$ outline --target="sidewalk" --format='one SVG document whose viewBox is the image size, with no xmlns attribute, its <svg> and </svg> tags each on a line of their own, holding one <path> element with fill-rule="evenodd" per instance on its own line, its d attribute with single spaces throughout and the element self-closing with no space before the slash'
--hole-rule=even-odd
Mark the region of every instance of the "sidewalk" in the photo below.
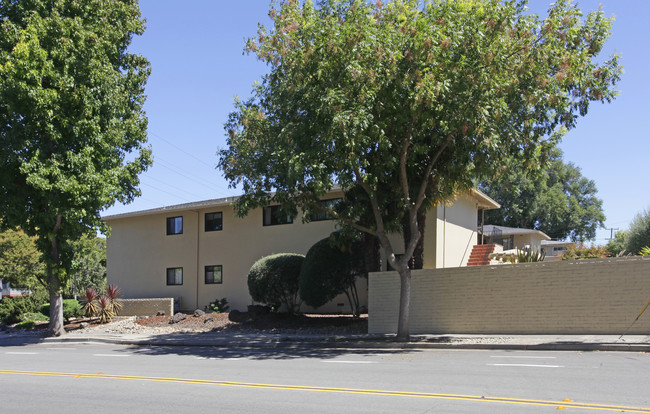
<svg viewBox="0 0 650 414">
<path fill-rule="evenodd" d="M 412 335 L 409 342 L 396 342 L 393 335 L 355 335 L 337 336 L 286 334 L 248 334 L 178 333 L 151 335 L 133 334 L 70 334 L 60 337 L 46 338 L 28 334 L 14 333 L 8 334 L 4 332 L 0 334 L 0 346 L 40 343 L 95 342 L 140 346 L 181 346 L 247 348 L 294 347 L 393 349 L 443 349 L 452 350 L 465 349 L 504 350 L 546 350 L 569 351 L 609 351 L 650 352 L 650 335 L 627 335 L 619 340 L 617 335 L 435 335 Z"/>
</svg>

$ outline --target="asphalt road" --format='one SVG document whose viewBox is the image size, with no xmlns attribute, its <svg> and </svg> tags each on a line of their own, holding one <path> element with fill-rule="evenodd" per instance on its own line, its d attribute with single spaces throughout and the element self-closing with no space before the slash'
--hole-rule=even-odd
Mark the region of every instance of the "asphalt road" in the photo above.
<svg viewBox="0 0 650 414">
<path fill-rule="evenodd" d="M 627 412 L 650 413 L 650 353 L 487 351 L 322 349 L 310 347 L 263 349 L 228 349 L 189 347 L 138 347 L 82 343 L 74 344 L 58 343 L 0 347 L 0 413 L 44 412 L 49 413 L 87 412 L 92 413 L 325 413 L 529 413 L 556 412 L 559 408 L 571 412 Z"/>
</svg>

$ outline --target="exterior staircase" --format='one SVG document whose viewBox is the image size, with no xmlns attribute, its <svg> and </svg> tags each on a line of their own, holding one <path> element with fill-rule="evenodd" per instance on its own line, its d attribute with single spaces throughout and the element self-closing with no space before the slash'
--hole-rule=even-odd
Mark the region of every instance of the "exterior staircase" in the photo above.
<svg viewBox="0 0 650 414">
<path fill-rule="evenodd" d="M 488 265 L 490 262 L 489 255 L 497 250 L 497 246 L 501 246 L 496 244 L 483 244 L 481 245 L 474 245 L 472 250 L 468 261 L 467 266 L 477 266 Z"/>
</svg>

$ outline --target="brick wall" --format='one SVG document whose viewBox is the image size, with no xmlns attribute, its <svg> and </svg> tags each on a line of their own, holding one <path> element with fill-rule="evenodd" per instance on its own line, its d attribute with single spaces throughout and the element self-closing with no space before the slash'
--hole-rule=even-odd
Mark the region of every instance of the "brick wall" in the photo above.
<svg viewBox="0 0 650 414">
<path fill-rule="evenodd" d="M 155 315 L 160 311 L 165 312 L 165 315 L 173 315 L 173 298 L 146 298 L 142 299 L 121 299 L 120 302 L 122 303 L 123 307 L 118 316 L 150 316 Z"/>
<path fill-rule="evenodd" d="M 412 273 L 410 333 L 561 334 L 621 334 L 634 320 L 650 299 L 650 257 L 618 258 L 472 267 L 419 270 Z M 379 272 L 369 275 L 369 333 L 396 333 L 399 302 L 399 277 L 396 272 Z M 629 330 L 628 334 L 650 334 L 650 307 Z"/>
</svg>

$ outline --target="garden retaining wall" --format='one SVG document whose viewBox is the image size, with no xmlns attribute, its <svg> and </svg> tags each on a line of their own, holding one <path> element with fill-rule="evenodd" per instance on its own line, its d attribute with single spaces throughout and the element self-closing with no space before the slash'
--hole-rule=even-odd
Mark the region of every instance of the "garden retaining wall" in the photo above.
<svg viewBox="0 0 650 414">
<path fill-rule="evenodd" d="M 173 306 L 174 298 L 142 298 L 140 299 L 121 299 L 120 301 L 123 306 L 118 316 L 150 316 L 155 315 L 159 312 L 163 312 L 167 315 L 173 315 Z"/>
</svg>

